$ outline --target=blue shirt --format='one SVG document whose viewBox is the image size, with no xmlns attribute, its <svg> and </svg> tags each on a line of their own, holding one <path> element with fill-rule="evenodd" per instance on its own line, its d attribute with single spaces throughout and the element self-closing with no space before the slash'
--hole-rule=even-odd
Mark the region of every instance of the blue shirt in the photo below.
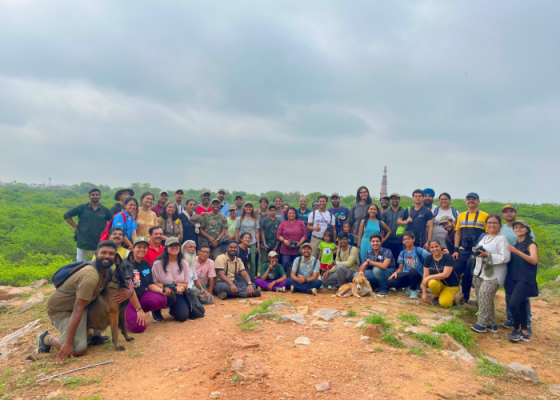
<svg viewBox="0 0 560 400">
<path fill-rule="evenodd" d="M 226 216 L 227 217 L 229 217 L 229 209 L 230 205 L 228 203 L 224 202 L 221 208 L 220 213 Z"/>
<path fill-rule="evenodd" d="M 126 215 L 126 222 L 124 221 L 123 214 L 119 213 L 114 216 L 111 228 L 117 227 L 123 229 L 125 235 L 128 240 L 132 241 L 132 239 L 134 232 L 137 228 L 137 224 L 133 216 L 126 212 L 122 212 Z"/>
<path fill-rule="evenodd" d="M 337 210 L 332 207 L 328 209 L 329 212 L 334 215 L 337 220 L 336 225 L 336 230 L 337 236 L 343 229 L 343 224 L 348 220 L 350 212 L 348 208 L 343 206 L 340 206 Z"/>
<path fill-rule="evenodd" d="M 365 255 L 363 261 L 372 261 L 381 263 L 387 259 L 391 260 L 389 265 L 388 270 L 395 270 L 394 258 L 391 250 L 381 247 L 377 256 L 373 249 L 369 250 Z M 368 265 L 365 269 L 373 269 L 372 265 Z"/>
<path fill-rule="evenodd" d="M 406 249 L 401 252 L 398 258 L 398 264 L 404 264 L 403 272 L 409 272 L 410 268 L 414 269 L 422 275 L 423 273 L 423 261 L 427 256 L 431 254 L 427 251 L 416 246 L 412 252 L 408 252 Z"/>
<path fill-rule="evenodd" d="M 309 263 L 306 262 L 303 256 L 299 256 L 301 257 L 296 258 L 294 262 L 292 267 L 295 271 L 296 276 L 303 275 L 306 279 L 311 277 L 316 272 L 320 272 L 320 263 L 315 257 L 311 256 Z"/>
</svg>

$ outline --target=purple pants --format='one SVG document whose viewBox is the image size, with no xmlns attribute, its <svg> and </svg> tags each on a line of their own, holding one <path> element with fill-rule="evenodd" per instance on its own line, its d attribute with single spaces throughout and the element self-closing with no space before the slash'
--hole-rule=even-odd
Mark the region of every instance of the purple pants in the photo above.
<svg viewBox="0 0 560 400">
<path fill-rule="evenodd" d="M 255 280 L 255 284 L 265 290 L 269 290 L 268 288 L 269 284 L 273 282 L 274 281 L 273 279 L 261 280 L 260 278 L 256 278 Z M 284 281 L 274 285 L 272 289 L 273 291 L 280 287 L 286 287 L 286 281 Z"/>
<path fill-rule="evenodd" d="M 148 312 L 158 310 L 165 307 L 167 300 L 166 296 L 160 293 L 156 293 L 146 289 L 140 300 L 140 304 L 144 312 Z M 142 326 L 137 323 L 137 313 L 134 307 L 130 301 L 125 311 L 125 315 L 126 327 L 130 332 L 135 333 L 141 333 L 146 330 L 146 325 Z"/>
</svg>

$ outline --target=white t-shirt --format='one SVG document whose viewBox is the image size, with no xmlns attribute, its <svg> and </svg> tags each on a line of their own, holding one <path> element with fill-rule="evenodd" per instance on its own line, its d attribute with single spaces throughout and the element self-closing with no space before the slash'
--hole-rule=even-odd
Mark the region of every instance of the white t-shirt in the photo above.
<svg viewBox="0 0 560 400">
<path fill-rule="evenodd" d="M 321 212 L 317 210 L 310 213 L 308 219 L 308 223 L 313 223 L 312 227 L 320 226 L 321 230 L 319 231 L 312 231 L 312 236 L 315 236 L 319 238 L 323 238 L 324 233 L 326 230 L 329 224 L 332 225 L 333 232 L 336 229 L 335 224 L 336 224 L 336 220 L 332 214 L 329 211 Z"/>
<path fill-rule="evenodd" d="M 198 278 L 195 267 L 190 267 L 189 265 L 189 281 L 188 288 L 191 289 L 194 285 L 194 281 L 198 279 Z"/>
<path fill-rule="evenodd" d="M 476 257 L 476 264 L 473 272 L 473 276 L 478 276 L 484 280 L 489 280 L 498 279 L 500 286 L 504 286 L 504 284 L 507 272 L 507 264 L 510 260 L 511 254 L 507 247 L 509 244 L 507 238 L 500 234 L 501 235 L 493 236 L 487 235 L 480 240 L 478 244 L 482 244 L 487 253 L 492 254 L 493 268 L 493 273 L 491 276 L 487 277 L 483 270 L 481 272 L 482 262 L 482 257 Z"/>
<path fill-rule="evenodd" d="M 450 217 L 456 221 L 458 219 L 454 216 L 451 208 L 447 210 L 443 210 L 440 208 L 437 215 L 434 218 L 434 225 L 433 234 L 432 238 L 438 240 L 443 248 L 446 248 L 446 239 L 447 231 L 443 227 L 439 225 L 443 217 L 446 216 Z"/>
</svg>

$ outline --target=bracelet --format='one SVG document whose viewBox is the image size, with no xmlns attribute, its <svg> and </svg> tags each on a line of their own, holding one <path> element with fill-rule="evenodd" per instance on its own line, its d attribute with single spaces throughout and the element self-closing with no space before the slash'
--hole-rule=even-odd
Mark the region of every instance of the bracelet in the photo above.
<svg viewBox="0 0 560 400">
<path fill-rule="evenodd" d="M 142 307 L 136 309 L 135 308 L 136 312 L 138 312 L 143 309 L 142 308 Z"/>
<path fill-rule="evenodd" d="M 459 248 L 458 247 L 454 247 L 454 252 L 459 252 Z"/>
</svg>

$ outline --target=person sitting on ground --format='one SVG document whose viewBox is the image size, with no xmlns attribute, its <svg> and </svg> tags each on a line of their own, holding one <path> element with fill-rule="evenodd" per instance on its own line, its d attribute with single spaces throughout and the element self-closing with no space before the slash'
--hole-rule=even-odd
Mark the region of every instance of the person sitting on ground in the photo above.
<svg viewBox="0 0 560 400">
<path fill-rule="evenodd" d="M 317 295 L 317 290 L 321 287 L 322 283 L 320 276 L 320 266 L 317 259 L 311 256 L 313 250 L 310 243 L 306 242 L 301 245 L 303 256 L 297 257 L 294 261 L 290 276 L 287 280 L 287 285 L 291 286 L 291 293 L 300 292 L 313 295 Z"/>
<path fill-rule="evenodd" d="M 183 231 L 183 225 L 179 219 L 179 215 L 178 208 L 177 204 L 173 202 L 168 202 L 166 205 L 164 210 L 158 220 L 159 225 L 163 230 L 163 240 L 167 241 L 166 240 L 171 237 L 176 237 L 182 243 Z"/>
<path fill-rule="evenodd" d="M 226 236 L 227 236 L 227 219 L 220 211 L 220 202 L 217 198 L 212 200 L 211 204 L 212 210 L 210 213 L 203 213 L 203 222 L 200 230 L 199 245 L 208 245 L 212 250 L 212 255 L 215 261 L 222 252 L 220 244 L 220 240 Z"/>
<path fill-rule="evenodd" d="M 423 264 L 422 299 L 424 302 L 429 303 L 427 292 L 428 287 L 435 297 L 432 300 L 432 304 L 446 308 L 453 305 L 454 299 L 459 290 L 459 277 L 454 271 L 454 261 L 450 254 L 444 253 L 440 242 L 436 239 L 432 239 L 428 242 L 431 254 L 427 256 Z"/>
<path fill-rule="evenodd" d="M 407 293 L 410 293 L 410 299 L 418 299 L 418 284 L 422 281 L 423 269 L 423 260 L 431 253 L 419 247 L 415 247 L 415 234 L 410 231 L 405 231 L 402 238 L 405 249 L 400 254 L 398 259 L 399 267 L 389 278 L 388 283 L 389 288 L 406 288 Z"/>
<path fill-rule="evenodd" d="M 391 231 L 387 224 L 382 219 L 382 215 L 377 205 L 373 203 L 368 206 L 364 218 L 359 225 L 358 246 L 361 259 L 364 259 L 367 252 L 371 250 L 370 241 L 371 235 L 378 235 L 382 236 L 382 243 L 390 237 Z M 383 237 L 383 232 L 385 233 Z"/>
<path fill-rule="evenodd" d="M 164 249 L 164 245 L 161 244 L 163 237 L 163 232 L 162 228 L 158 226 L 155 226 L 149 229 L 149 246 L 144 259 L 149 262 L 150 266 L 151 266 L 157 257 L 160 256 Z"/>
<path fill-rule="evenodd" d="M 344 284 L 352 281 L 358 274 L 360 266 L 358 248 L 354 245 L 350 245 L 349 236 L 346 232 L 342 231 L 338 237 L 339 243 L 339 247 L 336 254 L 335 264 L 333 268 L 336 270 L 336 274 L 339 284 L 331 285 L 338 288 Z M 346 221 L 345 225 L 350 229 L 351 227 L 350 223 Z"/>
<path fill-rule="evenodd" d="M 196 244 L 193 240 L 188 240 L 183 244 L 181 248 L 184 260 L 188 263 L 190 268 L 189 277 L 189 284 L 188 289 L 191 289 L 199 299 L 202 304 L 213 304 L 214 299 L 210 292 L 207 291 L 200 281 L 197 275 L 196 266 Z"/>
<path fill-rule="evenodd" d="M 119 189 L 121 190 L 117 191 L 114 198 L 119 203 L 114 204 L 111 208 L 110 210 L 113 216 L 120 212 L 124 210 L 124 202 L 126 198 L 134 196 L 134 191 L 131 189 Z"/>
<path fill-rule="evenodd" d="M 176 292 L 172 292 L 167 286 L 164 293 L 167 297 L 167 305 L 170 308 L 169 315 L 173 317 L 180 322 L 185 322 L 188 318 L 190 313 L 185 291 L 187 290 L 189 282 L 189 265 L 183 258 L 180 247 L 180 243 L 178 239 L 174 237 L 170 237 L 166 242 L 166 246 L 162 253 L 153 263 L 152 270 L 154 284 L 163 290 L 164 283 L 176 283 Z M 155 322 L 163 321 L 160 310 L 154 310 L 152 315 Z"/>
<path fill-rule="evenodd" d="M 260 277 L 255 280 L 255 284 L 264 290 L 280 292 L 285 292 L 286 283 L 286 275 L 282 265 L 278 263 L 279 255 L 274 251 L 270 251 L 268 254 L 269 261 L 261 266 Z"/>
<path fill-rule="evenodd" d="M 251 202 L 247 201 L 244 206 L 244 209 L 240 217 L 236 223 L 236 239 L 239 244 L 241 236 L 245 233 L 249 233 L 251 237 L 251 240 L 249 244 L 250 252 L 250 267 L 248 270 L 252 278 L 256 277 L 258 272 L 256 267 L 257 263 L 256 256 L 260 249 L 258 240 L 260 227 L 259 218 L 254 210 Z"/>
<path fill-rule="evenodd" d="M 216 277 L 215 266 L 214 261 L 209 258 L 210 254 L 210 246 L 204 245 L 199 248 L 195 263 L 197 276 L 204 288 L 206 290 L 210 293 L 214 293 L 214 288 L 216 281 Z M 198 288 L 193 288 L 193 290 L 200 299 L 203 294 Z M 212 300 L 213 303 L 213 297 Z"/>
<path fill-rule="evenodd" d="M 118 212 L 114 217 L 112 221 L 111 228 L 115 228 L 115 227 L 123 229 L 124 233 L 123 241 L 127 248 L 132 248 L 132 242 L 136 239 L 137 233 L 136 234 L 137 228 L 136 216 L 138 207 L 138 203 L 136 199 L 132 197 L 127 197 L 124 201 L 124 209 L 122 212 Z"/>
<path fill-rule="evenodd" d="M 389 294 L 388 279 L 394 274 L 395 270 L 394 260 L 392 252 L 390 249 L 382 247 L 382 236 L 375 234 L 370 237 L 370 243 L 371 249 L 365 254 L 363 262 L 359 269 L 359 274 L 365 276 L 371 285 L 374 291 L 378 286 L 380 289 L 378 293 L 379 296 L 384 296 Z"/>
<path fill-rule="evenodd" d="M 336 273 L 336 268 L 334 268 L 334 254 L 336 250 L 336 246 L 332 240 L 333 232 L 327 229 L 324 234 L 323 240 L 318 247 L 319 253 L 317 258 L 320 262 L 321 276 L 323 285 L 325 289 L 336 287 L 338 287 L 338 277 Z"/>
<path fill-rule="evenodd" d="M 476 247 L 481 247 L 476 255 L 476 263 L 473 272 L 473 285 L 475 290 L 478 306 L 477 323 L 470 328 L 477 333 L 484 333 L 488 330 L 494 333 L 498 333 L 498 327 L 495 313 L 494 298 L 499 288 L 504 286 L 507 272 L 507 264 L 511 257 L 510 251 L 507 250 L 508 242 L 507 238 L 500 234 L 501 222 L 501 217 L 496 214 L 489 214 L 486 220 L 488 234 L 483 236 Z"/>
<path fill-rule="evenodd" d="M 538 296 L 538 287 L 536 279 L 538 264 L 538 251 L 536 243 L 533 241 L 531 235 L 532 231 L 528 223 L 522 220 L 518 220 L 512 223 L 514 231 L 518 238 L 517 243 L 513 246 L 510 245 L 506 248 L 511 252 L 511 258 L 508 264 L 505 285 L 506 296 L 510 296 L 507 306 L 511 309 L 514 324 L 512 333 L 508 335 L 510 341 L 516 342 L 520 341 L 529 342 L 530 338 L 528 331 L 528 317 L 526 305 L 526 298 Z"/>
<path fill-rule="evenodd" d="M 224 300 L 228 297 L 261 297 L 261 292 L 252 281 L 244 266 L 243 262 L 237 257 L 238 249 L 238 244 L 234 241 L 230 241 L 227 246 L 225 254 L 219 255 L 215 261 L 215 269 L 217 278 L 213 293 L 218 296 L 219 299 Z"/>
<path fill-rule="evenodd" d="M 116 252 L 116 246 L 113 241 L 107 240 L 99 242 L 95 255 L 97 259 L 88 263 L 75 272 L 50 295 L 47 301 L 47 313 L 51 322 L 60 333 L 60 338 L 53 336 L 46 331 L 37 335 L 37 354 L 48 353 L 53 346 L 60 351 L 56 359 L 57 364 L 64 362 L 69 357 L 79 357 L 86 354 L 88 342 L 87 333 L 87 323 L 88 305 L 98 297 L 111 279 L 109 270 L 115 262 Z M 130 298 L 134 292 L 123 288 L 114 298 L 118 303 Z M 98 344 L 102 343 L 109 338 L 103 338 Z"/>
<path fill-rule="evenodd" d="M 137 236 L 147 237 L 149 233 L 149 229 L 154 226 L 158 225 L 158 217 L 155 212 L 150 209 L 153 203 L 154 199 L 154 195 L 150 192 L 146 192 L 141 195 L 140 200 L 141 207 L 138 209 L 137 218 Z"/>
<path fill-rule="evenodd" d="M 167 301 L 166 297 L 163 293 L 161 288 L 154 284 L 150 263 L 144 259 L 147 253 L 149 245 L 149 239 L 145 237 L 139 237 L 134 241 L 132 250 L 128 255 L 128 261 L 134 266 L 134 274 L 133 283 L 135 295 L 130 298 L 130 301 L 125 311 L 125 316 L 126 328 L 133 333 L 141 333 L 145 331 L 146 327 L 146 312 L 159 310 L 165 306 Z"/>
</svg>

